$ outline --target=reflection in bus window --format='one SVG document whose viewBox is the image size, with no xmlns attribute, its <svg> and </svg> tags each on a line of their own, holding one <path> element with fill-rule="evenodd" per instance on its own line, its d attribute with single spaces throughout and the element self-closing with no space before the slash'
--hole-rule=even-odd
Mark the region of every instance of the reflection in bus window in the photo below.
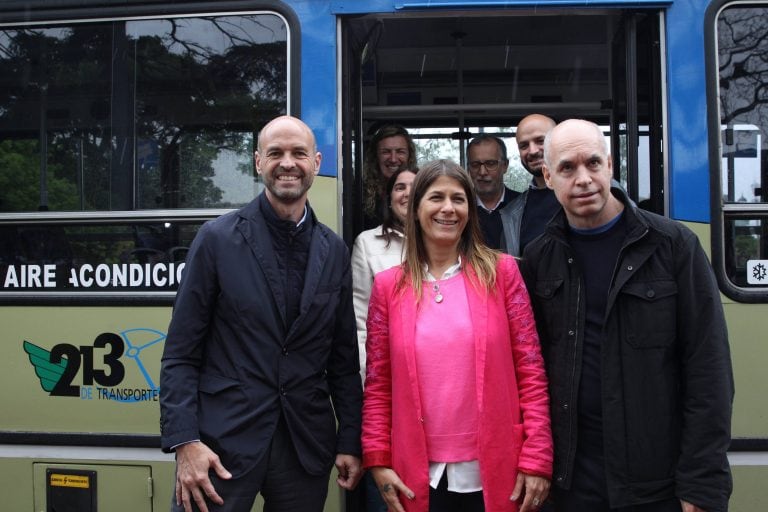
<svg viewBox="0 0 768 512">
<path fill-rule="evenodd" d="M 758 127 L 753 125 L 732 125 L 722 129 L 722 159 L 723 201 L 728 202 L 761 202 L 761 161 L 760 150 L 762 142 L 762 136 Z"/>
<path fill-rule="evenodd" d="M 738 286 L 746 286 L 750 284 L 759 284 L 766 285 L 765 279 L 750 283 L 750 275 L 754 267 L 750 265 L 750 261 L 765 260 L 766 237 L 768 222 L 768 215 L 763 216 L 743 217 L 729 217 L 726 221 L 725 230 L 725 246 L 730 249 L 726 252 L 726 266 L 729 279 Z"/>
<path fill-rule="evenodd" d="M 282 18 L 268 13 L 210 18 L 183 17 L 164 19 L 119 20 L 46 26 L 10 27 L 0 31 L 0 124 L 0 212 L 32 212 L 44 207 L 51 211 L 119 211 L 140 209 L 225 208 L 246 204 L 258 192 L 252 165 L 253 134 L 270 118 L 285 112 L 287 93 L 287 28 Z"/>
<path fill-rule="evenodd" d="M 720 178 L 722 198 L 723 247 L 722 251 L 726 275 L 729 281 L 738 287 L 767 286 L 768 281 L 760 270 L 768 258 L 768 200 L 764 191 L 768 176 L 768 145 L 765 132 L 768 128 L 768 104 L 764 90 L 768 79 L 768 41 L 764 21 L 768 15 L 768 7 L 739 4 L 727 7 L 720 12 L 717 21 L 718 78 L 721 133 L 721 152 Z"/>
</svg>

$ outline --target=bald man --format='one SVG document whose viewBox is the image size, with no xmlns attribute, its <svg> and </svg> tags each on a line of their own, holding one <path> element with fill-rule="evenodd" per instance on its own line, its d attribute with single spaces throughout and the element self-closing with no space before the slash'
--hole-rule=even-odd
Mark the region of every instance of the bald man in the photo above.
<svg viewBox="0 0 768 512">
<path fill-rule="evenodd" d="M 520 256 L 527 244 L 542 233 L 546 224 L 560 206 L 551 190 L 547 187 L 542 176 L 543 158 L 543 145 L 545 136 L 555 125 L 554 120 L 541 114 L 532 114 L 520 120 L 516 132 L 516 138 L 521 164 L 532 176 L 531 183 L 525 191 L 507 204 L 500 212 L 503 231 L 502 250 L 514 256 Z"/>
<path fill-rule="evenodd" d="M 612 180 L 613 170 L 604 135 L 597 125 L 583 120 L 567 120 L 550 130 L 544 143 L 543 178 L 562 206 L 541 236 L 526 247 L 521 266 L 531 297 L 549 380 L 555 453 L 553 481 L 555 512 L 726 512 L 732 484 L 726 450 L 729 446 L 733 383 L 726 326 L 714 273 L 695 234 L 678 222 L 637 208 Z"/>
<path fill-rule="evenodd" d="M 346 244 L 316 219 L 306 197 L 322 161 L 311 129 L 299 119 L 284 115 L 269 122 L 260 133 L 254 163 L 266 189 L 247 206 L 202 225 L 190 249 L 163 353 L 161 375 L 161 435 L 163 451 L 175 451 L 177 464 L 173 511 L 250 511 L 257 494 L 261 493 L 268 511 L 320 512 L 324 507 L 330 470 L 336 464 L 340 486 L 352 490 L 360 477 L 360 438 L 362 389 L 360 380 L 355 318 L 352 303 L 350 260 Z"/>
</svg>

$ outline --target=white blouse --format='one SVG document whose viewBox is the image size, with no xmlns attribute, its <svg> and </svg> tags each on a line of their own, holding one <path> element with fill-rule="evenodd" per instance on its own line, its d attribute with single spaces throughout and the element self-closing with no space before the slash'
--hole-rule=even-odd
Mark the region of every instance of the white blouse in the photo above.
<svg viewBox="0 0 768 512">
<path fill-rule="evenodd" d="M 368 312 L 368 306 L 374 278 L 377 273 L 400 264 L 403 258 L 404 237 L 402 233 L 394 230 L 389 230 L 393 235 L 388 247 L 382 231 L 382 225 L 360 233 L 356 239 L 353 248 L 351 258 L 351 264 L 353 283 L 353 301 L 356 318 L 359 352 L 361 377 L 364 384 L 365 378 L 366 352 L 365 347 L 367 335 L 366 323 Z"/>
</svg>

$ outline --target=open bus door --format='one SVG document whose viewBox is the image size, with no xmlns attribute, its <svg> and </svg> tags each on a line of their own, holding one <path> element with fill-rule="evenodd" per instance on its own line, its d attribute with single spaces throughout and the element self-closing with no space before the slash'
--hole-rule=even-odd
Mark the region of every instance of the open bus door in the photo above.
<svg viewBox="0 0 768 512">
<path fill-rule="evenodd" d="M 344 236 L 350 244 L 362 228 L 363 154 L 371 133 L 383 123 L 398 123 L 409 129 L 416 142 L 419 163 L 434 158 L 450 158 L 462 164 L 467 141 L 480 132 L 491 133 L 505 140 L 510 158 L 510 168 L 505 179 L 509 187 L 524 190 L 531 178 L 518 161 L 514 133 L 517 123 L 528 114 L 541 113 L 560 121 L 572 117 L 588 119 L 604 127 L 611 141 L 617 177 L 640 206 L 664 213 L 664 182 L 662 156 L 661 10 L 588 9 L 482 10 L 467 11 L 419 11 L 360 15 L 341 19 L 342 61 L 341 105 L 344 202 Z"/>
</svg>

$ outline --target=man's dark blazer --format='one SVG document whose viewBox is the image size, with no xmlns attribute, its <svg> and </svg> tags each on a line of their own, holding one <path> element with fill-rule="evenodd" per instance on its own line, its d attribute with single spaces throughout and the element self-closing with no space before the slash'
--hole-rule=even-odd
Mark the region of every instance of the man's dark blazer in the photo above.
<svg viewBox="0 0 768 512">
<path fill-rule="evenodd" d="M 203 225 L 190 247 L 164 350 L 160 381 L 161 435 L 164 452 L 179 444 L 199 438 L 218 454 L 224 466 L 236 477 L 254 468 L 269 446 L 282 411 L 301 464 L 310 474 L 328 473 L 337 453 L 360 455 L 361 388 L 355 320 L 352 303 L 350 261 L 348 249 L 342 240 L 308 213 L 314 223 L 298 319 L 286 328 L 285 298 L 269 230 L 258 203 L 267 199 L 262 195 L 240 210 L 222 216 Z"/>
</svg>

